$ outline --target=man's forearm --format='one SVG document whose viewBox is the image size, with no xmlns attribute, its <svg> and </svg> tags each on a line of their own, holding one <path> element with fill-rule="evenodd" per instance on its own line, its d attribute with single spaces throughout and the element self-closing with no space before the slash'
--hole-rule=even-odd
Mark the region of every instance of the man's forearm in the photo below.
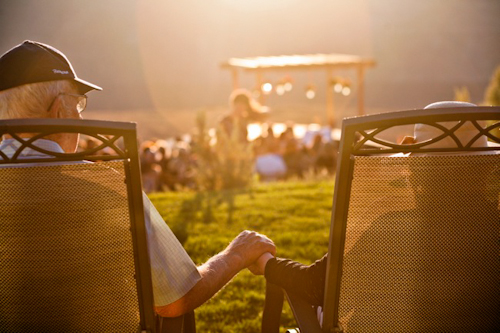
<svg viewBox="0 0 500 333">
<path fill-rule="evenodd" d="M 156 308 L 157 313 L 164 317 L 176 317 L 193 310 L 205 302 L 209 299 L 235 276 L 241 269 L 245 268 L 242 259 L 237 255 L 224 251 L 211 258 L 205 263 L 197 268 L 201 276 L 200 281 L 180 299 L 168 305 Z"/>
<path fill-rule="evenodd" d="M 159 315 L 166 317 L 176 317 L 193 310 L 209 299 L 228 282 L 241 270 L 249 266 L 253 263 L 264 253 L 269 252 L 274 255 L 276 252 L 276 248 L 273 242 L 265 236 L 251 231 L 245 230 L 240 233 L 228 246 L 225 250 L 210 259 L 198 268 L 201 278 L 199 282 L 180 299 L 166 306 L 156 307 L 156 310 Z"/>
</svg>

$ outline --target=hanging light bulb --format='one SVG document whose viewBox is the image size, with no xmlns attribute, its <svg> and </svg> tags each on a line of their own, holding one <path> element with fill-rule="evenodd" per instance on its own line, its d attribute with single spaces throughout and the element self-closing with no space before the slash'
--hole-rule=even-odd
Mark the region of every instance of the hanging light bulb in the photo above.
<svg viewBox="0 0 500 333">
<path fill-rule="evenodd" d="M 342 84 L 340 82 L 336 82 L 334 85 L 334 91 L 337 93 L 341 93 L 343 88 Z"/>
<path fill-rule="evenodd" d="M 316 93 L 315 92 L 314 90 L 310 89 L 306 91 L 306 96 L 308 99 L 312 99 L 314 98 Z"/>
<path fill-rule="evenodd" d="M 306 86 L 306 98 L 311 99 L 313 99 L 316 95 L 316 90 L 314 84 L 310 83 Z M 308 80 L 309 82 L 313 82 L 312 77 L 312 72 L 308 72 Z"/>
<path fill-rule="evenodd" d="M 315 97 L 316 93 L 314 85 L 308 85 L 306 88 L 306 98 L 311 99 L 313 99 Z"/>
<path fill-rule="evenodd" d="M 342 95 L 346 96 L 350 95 L 351 91 L 351 88 L 348 86 L 344 86 L 341 91 L 342 93 Z"/>
<path fill-rule="evenodd" d="M 284 88 L 286 92 L 290 92 L 293 88 L 293 83 L 292 85 L 293 79 L 289 76 L 285 76 L 282 80 Z"/>
<path fill-rule="evenodd" d="M 267 95 L 270 94 L 273 88 L 272 84 L 270 82 L 266 82 L 262 84 L 261 89 L 263 93 Z"/>
<path fill-rule="evenodd" d="M 279 83 L 276 87 L 276 93 L 281 96 L 285 93 L 285 88 L 283 83 Z"/>
</svg>

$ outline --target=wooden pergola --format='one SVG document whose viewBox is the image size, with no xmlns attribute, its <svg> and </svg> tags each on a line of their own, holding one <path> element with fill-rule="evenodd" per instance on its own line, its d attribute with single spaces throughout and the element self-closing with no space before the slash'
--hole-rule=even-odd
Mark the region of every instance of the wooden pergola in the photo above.
<svg viewBox="0 0 500 333">
<path fill-rule="evenodd" d="M 364 81 L 366 68 L 375 66 L 375 60 L 368 58 L 364 58 L 355 55 L 335 54 L 310 54 L 308 55 L 275 56 L 244 58 L 232 58 L 221 64 L 221 67 L 230 70 L 232 74 L 233 85 L 233 89 L 237 89 L 240 87 L 239 82 L 240 69 L 249 72 L 255 73 L 257 84 L 260 88 L 263 82 L 264 73 L 274 71 L 311 70 L 322 70 L 326 72 L 326 101 L 327 117 L 330 124 L 334 125 L 334 92 L 330 89 L 334 78 L 333 74 L 336 69 L 354 69 L 357 73 L 358 109 L 358 115 L 364 115 L 364 96 L 365 92 Z"/>
</svg>

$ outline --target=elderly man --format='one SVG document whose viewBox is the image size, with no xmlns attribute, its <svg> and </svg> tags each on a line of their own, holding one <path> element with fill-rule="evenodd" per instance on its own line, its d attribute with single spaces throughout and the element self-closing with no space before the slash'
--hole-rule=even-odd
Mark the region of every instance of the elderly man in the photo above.
<svg viewBox="0 0 500 333">
<path fill-rule="evenodd" d="M 148 199 L 144 196 L 146 228 L 148 232 L 148 242 L 152 271 L 153 290 L 156 310 L 161 316 L 174 317 L 191 311 L 209 299 L 241 270 L 250 266 L 265 252 L 275 253 L 275 247 L 272 241 L 266 237 L 255 232 L 243 231 L 229 244 L 227 248 L 197 268 Z M 5 53 L 0 59 L 0 119 L 25 118 L 40 118 L 81 119 L 81 113 L 85 108 L 88 91 L 103 89 L 77 77 L 70 63 L 63 53 L 48 45 L 31 41 L 26 41 Z M 74 153 L 78 143 L 78 134 L 55 134 L 45 139 L 36 140 L 35 145 L 49 151 Z M 0 150 L 8 156 L 13 154 L 18 143 L 5 136 L 0 146 Z M 31 157 L 41 154 L 26 148 L 22 154 Z M 166 276 L 174 277 L 167 280 Z"/>
</svg>

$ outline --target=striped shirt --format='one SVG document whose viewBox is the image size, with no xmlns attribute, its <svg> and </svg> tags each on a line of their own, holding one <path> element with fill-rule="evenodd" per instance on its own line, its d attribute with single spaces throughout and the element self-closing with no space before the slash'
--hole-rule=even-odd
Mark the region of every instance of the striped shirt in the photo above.
<svg viewBox="0 0 500 333">
<path fill-rule="evenodd" d="M 149 255 L 150 259 L 152 281 L 155 306 L 163 306 L 171 303 L 179 299 L 187 293 L 201 278 L 196 266 L 158 212 L 150 201 L 145 193 L 143 193 L 143 198 Z M 11 158 L 22 144 L 13 139 L 4 139 L 0 145 L 0 151 L 4 153 L 7 157 Z M 40 139 L 32 143 L 39 148 L 48 151 L 60 153 L 64 153 L 63 149 L 55 142 L 50 140 Z M 18 157 L 19 159 L 28 158 L 49 158 L 51 157 L 43 153 L 27 147 L 22 151 Z M 52 162 L 48 164 L 60 164 L 77 163 L 79 162 Z M 2 164 L 0 167 L 12 167 L 14 164 Z M 16 164 L 15 167 L 25 167 L 29 164 Z M 46 165 L 48 162 L 43 162 L 39 165 Z M 36 163 L 30 163 L 30 167 Z"/>
</svg>

